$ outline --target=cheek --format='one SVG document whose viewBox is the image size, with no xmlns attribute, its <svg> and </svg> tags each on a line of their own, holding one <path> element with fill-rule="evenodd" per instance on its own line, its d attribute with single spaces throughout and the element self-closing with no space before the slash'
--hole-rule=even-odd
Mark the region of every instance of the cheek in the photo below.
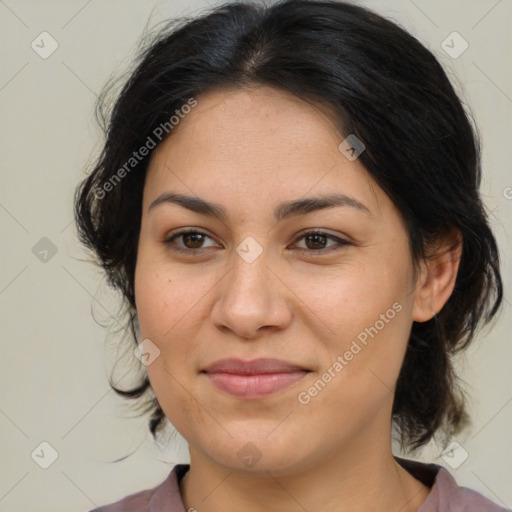
<svg viewBox="0 0 512 512">
<path fill-rule="evenodd" d="M 182 320 L 196 314 L 194 308 L 200 301 L 204 293 L 204 289 L 207 285 L 204 279 L 198 279 L 170 268 L 164 263 L 160 263 L 155 257 L 151 260 L 143 258 L 138 261 L 135 276 L 135 295 L 137 312 L 141 331 L 141 337 L 154 338 L 163 342 L 172 335 L 173 331 L 179 328 Z"/>
<path fill-rule="evenodd" d="M 306 423 L 312 418 L 321 423 L 324 437 L 335 439 L 344 438 L 348 439 L 357 437 L 362 429 L 380 420 L 384 426 L 389 420 L 388 415 L 393 403 L 396 382 L 402 362 L 408 337 L 408 325 L 403 309 L 383 325 L 369 313 L 369 322 L 352 326 L 351 333 L 341 333 L 329 346 L 328 362 L 318 373 L 315 380 L 308 383 L 308 387 L 302 388 L 298 391 L 304 393 L 299 397 L 300 403 L 299 410 L 303 415 Z"/>
<path fill-rule="evenodd" d="M 394 269 L 382 258 L 367 257 L 358 261 L 346 261 L 341 265 L 307 278 L 290 276 L 289 284 L 304 305 L 304 317 L 315 323 L 317 337 L 324 337 L 338 349 L 340 342 L 346 343 L 378 322 L 377 327 L 379 331 L 390 331 L 390 325 L 396 328 L 400 321 L 405 319 L 411 298 L 408 293 L 408 275 L 405 262 L 401 270 Z M 402 325 L 397 332 L 404 332 L 404 326 Z M 324 329 L 318 330 L 323 325 Z"/>
<path fill-rule="evenodd" d="M 328 334 L 323 337 L 323 343 L 326 354 L 318 376 L 320 381 L 311 392 L 322 396 L 311 400 L 319 414 L 334 407 L 360 415 L 370 414 L 385 402 L 392 400 L 395 385 L 405 353 L 411 325 L 411 299 L 408 285 L 409 275 L 405 263 L 400 271 L 382 258 L 380 263 L 375 258 L 373 265 L 354 265 L 337 270 L 323 282 L 316 282 L 315 286 L 304 288 L 304 293 L 309 293 L 309 300 L 316 317 L 329 326 Z"/>
<path fill-rule="evenodd" d="M 152 389 L 165 415 L 174 428 L 190 443 L 196 439 L 196 432 L 211 431 L 211 424 L 208 423 L 208 419 L 196 398 L 197 392 L 191 383 L 186 381 L 186 376 L 180 372 L 180 365 L 170 366 L 168 357 L 160 357 L 151 365 L 147 369 L 148 375 Z"/>
<path fill-rule="evenodd" d="M 179 430 L 186 417 L 201 418 L 197 403 L 193 398 L 194 394 L 193 383 L 188 382 L 190 370 L 194 365 L 194 343 L 196 330 L 201 323 L 200 308 L 194 308 L 204 295 L 204 280 L 192 280 L 191 276 L 181 275 L 175 270 L 168 269 L 165 264 L 159 264 L 157 258 L 151 259 L 140 253 L 135 274 L 135 290 L 137 310 L 141 339 L 148 339 L 158 347 L 160 354 L 146 369 L 153 390 L 166 415 L 174 426 Z"/>
</svg>

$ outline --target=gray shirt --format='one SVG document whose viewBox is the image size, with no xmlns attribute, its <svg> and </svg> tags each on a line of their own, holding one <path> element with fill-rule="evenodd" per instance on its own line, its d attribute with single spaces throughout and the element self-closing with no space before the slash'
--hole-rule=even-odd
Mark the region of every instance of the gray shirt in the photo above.
<svg viewBox="0 0 512 512">
<path fill-rule="evenodd" d="M 396 458 L 397 462 L 416 478 L 428 486 L 431 490 L 426 500 L 416 512 L 512 512 L 511 510 L 501 507 L 474 490 L 458 486 L 451 474 L 443 467 L 433 464 L 425 464 L 414 461 Z M 164 482 L 157 487 L 130 495 L 119 501 L 110 505 L 105 506 L 90 512 L 187 512 L 180 495 L 179 488 L 179 482 L 190 466 L 186 464 L 177 464 Z"/>
</svg>

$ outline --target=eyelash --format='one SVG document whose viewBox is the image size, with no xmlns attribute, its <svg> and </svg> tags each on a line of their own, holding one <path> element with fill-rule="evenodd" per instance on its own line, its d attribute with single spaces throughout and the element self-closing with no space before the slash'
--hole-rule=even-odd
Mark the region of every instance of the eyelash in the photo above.
<svg viewBox="0 0 512 512">
<path fill-rule="evenodd" d="M 349 241 L 319 230 L 311 230 L 303 233 L 295 239 L 294 244 L 300 240 L 312 235 L 318 235 L 337 242 L 337 244 L 326 248 L 317 250 L 300 248 L 296 249 L 304 253 L 323 255 L 339 249 L 343 246 L 354 245 Z M 194 249 L 179 247 L 173 244 L 173 241 L 181 236 L 188 234 L 199 234 L 211 238 L 207 233 L 198 229 L 190 229 L 186 230 L 183 230 L 173 234 L 163 240 L 163 243 L 174 251 L 181 253 L 197 254 L 209 248 L 198 248 Z"/>
</svg>

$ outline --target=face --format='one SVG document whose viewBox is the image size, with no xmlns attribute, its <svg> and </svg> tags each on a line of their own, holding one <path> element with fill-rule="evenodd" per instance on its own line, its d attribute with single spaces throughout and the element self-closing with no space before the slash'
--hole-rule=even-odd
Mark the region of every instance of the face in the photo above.
<svg viewBox="0 0 512 512">
<path fill-rule="evenodd" d="M 398 210 L 357 159 L 349 160 L 339 148 L 342 138 L 324 110 L 286 93 L 265 87 L 211 92 L 197 99 L 197 104 L 153 154 L 146 178 L 136 272 L 136 303 L 142 340 L 149 339 L 157 357 L 147 367 L 151 385 L 168 419 L 189 443 L 191 454 L 227 468 L 254 472 L 267 470 L 282 475 L 311 467 L 340 453 L 347 457 L 365 450 L 389 449 L 390 416 L 394 390 L 414 315 L 415 294 L 408 235 Z"/>
</svg>

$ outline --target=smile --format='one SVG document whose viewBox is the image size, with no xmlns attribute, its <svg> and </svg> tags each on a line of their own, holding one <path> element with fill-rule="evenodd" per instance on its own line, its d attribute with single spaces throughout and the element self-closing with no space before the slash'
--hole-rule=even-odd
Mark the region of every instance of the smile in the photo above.
<svg viewBox="0 0 512 512">
<path fill-rule="evenodd" d="M 311 372 L 304 370 L 297 371 L 277 373 L 267 373 L 247 375 L 240 374 L 219 372 L 215 373 L 206 373 L 206 375 L 217 389 L 240 398 L 253 399 L 260 398 L 269 395 L 286 388 L 297 382 Z"/>
</svg>

